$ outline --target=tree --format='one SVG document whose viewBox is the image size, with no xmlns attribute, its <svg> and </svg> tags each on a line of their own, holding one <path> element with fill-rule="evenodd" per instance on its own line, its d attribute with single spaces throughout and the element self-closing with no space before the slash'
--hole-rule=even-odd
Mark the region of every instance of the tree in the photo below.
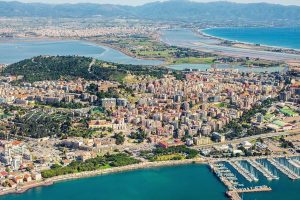
<svg viewBox="0 0 300 200">
<path fill-rule="evenodd" d="M 133 132 L 130 134 L 130 138 L 135 139 L 140 143 L 142 143 L 147 137 L 147 133 L 144 131 L 138 130 L 137 132 Z"/>
<path fill-rule="evenodd" d="M 117 145 L 121 145 L 124 144 L 125 140 L 125 136 L 121 133 L 115 133 L 113 137 L 114 138 L 116 139 L 116 143 Z"/>
<path fill-rule="evenodd" d="M 98 85 L 97 85 L 93 83 L 91 83 L 87 88 L 88 91 L 95 94 L 97 91 L 98 93 Z"/>
</svg>

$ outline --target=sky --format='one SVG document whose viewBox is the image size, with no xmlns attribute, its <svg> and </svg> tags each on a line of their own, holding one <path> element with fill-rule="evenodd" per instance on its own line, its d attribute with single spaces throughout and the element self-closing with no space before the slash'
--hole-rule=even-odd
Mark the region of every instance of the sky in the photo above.
<svg viewBox="0 0 300 200">
<path fill-rule="evenodd" d="M 52 3 L 99 3 L 117 4 L 128 5 L 140 5 L 151 2 L 156 1 L 158 0 L 18 0 L 16 1 L 24 2 L 33 2 Z M 296 5 L 300 6 L 300 0 L 229 0 L 233 2 L 244 3 L 255 3 L 262 2 L 278 4 L 289 5 Z M 192 1 L 203 2 L 207 2 L 218 1 L 216 0 L 194 0 Z M 14 1 L 16 0 L 0 0 L 1 1 Z"/>
</svg>

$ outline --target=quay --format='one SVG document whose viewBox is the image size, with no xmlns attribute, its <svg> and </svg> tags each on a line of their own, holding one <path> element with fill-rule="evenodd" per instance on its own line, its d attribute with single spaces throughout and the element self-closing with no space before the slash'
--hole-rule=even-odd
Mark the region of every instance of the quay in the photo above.
<svg viewBox="0 0 300 200">
<path fill-rule="evenodd" d="M 300 178 L 300 176 L 292 171 L 287 167 L 281 164 L 273 158 L 268 158 L 267 160 L 279 170 L 290 178 L 290 179 L 295 180 Z"/>
<path fill-rule="evenodd" d="M 254 159 L 252 160 L 247 160 L 248 163 L 252 165 L 252 166 L 263 174 L 268 180 L 279 179 L 279 177 L 274 175 L 266 168 L 261 164 Z"/>
<path fill-rule="evenodd" d="M 254 181 L 258 181 L 258 179 L 250 172 L 241 166 L 238 162 L 239 161 L 232 161 L 230 162 L 229 162 L 231 166 L 233 166 L 244 178 L 250 182 Z"/>
</svg>

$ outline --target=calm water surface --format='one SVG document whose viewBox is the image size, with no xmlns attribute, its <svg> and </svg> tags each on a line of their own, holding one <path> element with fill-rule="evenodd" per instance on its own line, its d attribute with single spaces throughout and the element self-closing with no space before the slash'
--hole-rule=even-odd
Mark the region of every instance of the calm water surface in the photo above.
<svg viewBox="0 0 300 200">
<path fill-rule="evenodd" d="M 122 173 L 82 179 L 58 183 L 48 187 L 42 187 L 33 189 L 23 194 L 6 196 L 0 197 L 1 200 L 186 200 L 184 199 L 191 200 L 227 200 L 223 193 L 227 190 L 210 171 L 207 165 L 186 165 L 184 166 L 167 167 L 152 169 L 148 169 L 133 171 Z"/>
<path fill-rule="evenodd" d="M 272 46 L 284 47 L 289 48 L 300 49 L 300 27 L 278 28 L 274 28 L 266 27 L 264 28 L 216 28 L 203 30 L 204 33 L 217 37 L 222 38 L 229 40 L 238 41 L 249 43 L 260 44 Z"/>
<path fill-rule="evenodd" d="M 206 37 L 197 34 L 191 30 L 187 29 L 175 29 L 171 30 L 166 30 L 162 31 L 160 39 L 167 44 L 177 46 L 189 48 L 206 52 L 212 53 L 216 53 L 228 56 L 248 57 L 255 58 L 259 58 L 269 60 L 300 60 L 300 55 L 287 53 L 275 52 L 259 50 L 244 48 L 240 48 L 227 46 L 223 46 L 218 44 L 219 42 L 214 39 L 204 38 Z M 295 47 L 299 45 L 299 41 L 300 34 L 296 31 L 289 34 L 294 35 L 290 37 L 286 36 L 289 41 L 289 44 L 295 45 Z M 280 38 L 280 34 L 278 34 L 271 39 L 275 41 Z M 216 29 L 208 29 L 204 31 L 210 31 Z M 252 43 L 256 43 L 255 41 L 251 41 Z M 270 32 L 269 35 L 273 35 Z"/>
<path fill-rule="evenodd" d="M 162 63 L 162 61 L 156 60 L 145 60 L 133 58 L 128 56 L 121 52 L 111 48 L 92 44 L 87 42 L 73 40 L 65 41 L 37 41 L 15 40 L 12 41 L 7 40 L 3 41 L 0 41 L 0 64 L 10 64 L 25 59 L 40 55 L 75 55 L 91 57 L 111 62 L 114 62 L 124 64 L 150 65 L 158 65 Z"/>
<path fill-rule="evenodd" d="M 57 183 L 51 186 L 45 187 L 35 188 L 22 194 L 16 194 L 0 197 L 1 200 L 84 200 L 154 200 L 223 200 L 227 199 L 224 195 L 226 189 L 223 185 L 211 171 L 207 165 L 195 165 L 175 166 L 140 170 L 81 179 Z M 260 181 L 250 183 L 244 178 L 233 168 L 228 164 L 225 165 L 237 176 L 239 182 L 244 184 L 244 187 L 263 185 L 267 185 L 272 188 L 272 192 L 263 192 L 243 194 L 242 196 L 244 200 L 299 200 L 300 181 L 291 181 L 288 177 L 272 167 L 268 161 L 263 160 L 260 162 L 265 162 L 270 168 L 272 172 L 277 174 L 281 179 L 269 182 L 259 171 L 253 169 L 253 171 Z M 248 169 L 252 168 L 247 162 L 243 161 L 242 165 Z"/>
</svg>

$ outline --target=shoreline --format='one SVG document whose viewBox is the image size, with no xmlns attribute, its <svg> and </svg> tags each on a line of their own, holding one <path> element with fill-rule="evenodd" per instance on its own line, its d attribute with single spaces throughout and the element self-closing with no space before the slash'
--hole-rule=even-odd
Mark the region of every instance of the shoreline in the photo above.
<svg viewBox="0 0 300 200">
<path fill-rule="evenodd" d="M 199 159 L 189 159 L 189 160 L 167 161 L 146 162 L 130 165 L 119 167 L 114 167 L 106 169 L 102 169 L 93 171 L 89 171 L 72 174 L 63 175 L 46 179 L 43 180 L 39 182 L 35 182 L 31 184 L 18 187 L 9 189 L 4 191 L 0 191 L 0 196 L 2 196 L 12 194 L 21 194 L 31 189 L 33 189 L 39 187 L 43 187 L 52 185 L 58 182 L 74 180 L 77 179 L 94 177 L 99 176 L 111 174 L 132 171 L 141 169 L 154 168 L 164 167 L 171 166 L 175 166 L 191 164 L 208 164 L 207 160 Z"/>
<path fill-rule="evenodd" d="M 256 43 L 251 42 L 247 42 L 238 40 L 235 40 L 227 38 L 220 37 L 206 33 L 205 30 L 216 29 L 229 28 L 231 27 L 221 27 L 217 28 L 217 27 L 215 28 L 207 28 L 196 30 L 196 33 L 200 34 L 200 35 L 208 37 L 212 39 L 216 39 L 222 42 L 226 42 L 227 41 L 232 42 L 236 44 L 240 44 L 249 45 L 249 48 L 254 48 L 256 44 Z M 291 50 L 297 52 L 295 55 L 300 55 L 298 53 L 300 53 L 300 49 L 287 47 L 279 46 L 275 46 L 261 43 L 259 47 L 273 49 Z M 242 28 L 241 26 L 240 28 Z"/>
<path fill-rule="evenodd" d="M 100 41 L 99 42 L 92 40 L 80 40 L 78 41 L 83 41 L 92 43 L 98 46 L 99 44 L 99 47 L 103 47 L 102 46 L 110 48 L 118 51 L 132 58 L 142 60 L 159 61 L 163 62 L 162 63 L 162 64 L 156 66 L 162 66 L 166 64 L 166 60 L 165 60 L 161 58 L 148 58 L 140 56 L 138 56 L 128 51 L 127 50 L 117 46 L 104 43 Z"/>
<path fill-rule="evenodd" d="M 1 39 L 0 37 L 0 41 L 3 41 L 3 44 L 15 43 L 22 42 L 46 42 L 44 43 L 51 42 L 81 42 L 81 43 L 101 48 L 105 51 L 98 54 L 100 56 L 107 51 L 118 51 L 118 53 L 123 54 L 133 59 L 135 59 L 143 61 L 157 61 L 162 63 L 160 64 L 152 64 L 150 65 L 157 66 L 164 66 L 167 64 L 165 60 L 157 58 L 148 58 L 137 56 L 119 47 L 96 41 L 87 39 L 74 38 L 70 37 L 71 38 L 51 37 L 43 37 L 29 38 L 23 37 L 25 38 L 15 38 Z M 6 64 L 8 63 L 4 63 L 2 64 Z"/>
</svg>

